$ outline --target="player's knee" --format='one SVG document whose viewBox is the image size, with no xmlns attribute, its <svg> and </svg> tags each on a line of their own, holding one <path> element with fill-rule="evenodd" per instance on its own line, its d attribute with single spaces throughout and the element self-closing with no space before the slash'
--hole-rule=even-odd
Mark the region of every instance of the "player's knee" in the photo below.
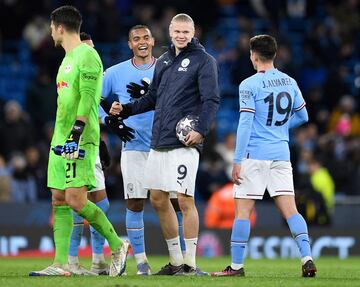
<svg viewBox="0 0 360 287">
<path fill-rule="evenodd" d="M 53 206 L 66 205 L 65 196 L 65 194 L 59 191 L 52 191 L 51 198 L 51 205 Z"/>
<path fill-rule="evenodd" d="M 59 206 L 66 205 L 66 204 L 65 200 L 59 200 L 55 198 L 52 198 L 52 206 Z"/>
<path fill-rule="evenodd" d="M 128 209 L 135 212 L 139 212 L 143 210 L 144 208 L 144 199 L 128 199 L 126 202 L 127 206 L 127 210 Z"/>
<path fill-rule="evenodd" d="M 107 196 L 106 191 L 104 190 L 97 190 L 99 191 L 89 192 L 87 195 L 88 199 L 94 203 L 96 203 L 106 198 Z"/>
<path fill-rule="evenodd" d="M 65 197 L 66 201 L 66 204 L 70 206 L 70 208 L 71 208 L 76 211 L 79 211 L 85 206 L 86 202 L 85 203 L 79 198 L 75 196 L 67 196 Z"/>
<path fill-rule="evenodd" d="M 167 207 L 166 202 L 165 202 L 163 197 L 155 195 L 151 195 L 150 198 L 151 203 L 154 209 L 157 210 L 161 210 L 166 208 Z"/>
<path fill-rule="evenodd" d="M 188 212 L 196 208 L 195 205 L 194 199 L 193 197 L 183 196 L 178 196 L 178 203 L 181 211 L 184 213 Z"/>
</svg>

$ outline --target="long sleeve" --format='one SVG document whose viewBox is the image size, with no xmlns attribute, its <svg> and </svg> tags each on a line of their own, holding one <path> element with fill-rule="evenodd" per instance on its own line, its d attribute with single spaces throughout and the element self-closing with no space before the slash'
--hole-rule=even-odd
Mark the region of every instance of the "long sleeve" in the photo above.
<svg viewBox="0 0 360 287">
<path fill-rule="evenodd" d="M 239 163 L 246 157 L 245 153 L 250 139 L 251 133 L 251 129 L 254 117 L 254 113 L 250 112 L 241 112 L 240 115 L 239 122 L 237 130 L 236 146 L 235 148 L 234 163 Z"/>
<path fill-rule="evenodd" d="M 290 129 L 295 128 L 307 122 L 308 122 L 308 114 L 305 105 L 304 105 L 298 110 L 294 110 L 294 112 L 290 120 Z"/>
<path fill-rule="evenodd" d="M 79 61 L 83 61 L 79 63 L 80 74 L 79 87 L 80 99 L 78 108 L 77 112 L 77 116 L 81 116 L 88 117 L 93 107 L 98 105 L 100 99 L 97 98 L 98 94 L 97 91 L 102 81 L 102 64 L 98 60 L 92 53 L 88 53 Z"/>
<path fill-rule="evenodd" d="M 246 82 L 242 82 L 239 87 L 239 104 L 240 110 L 239 122 L 237 130 L 237 135 L 235 151 L 234 158 L 234 163 L 239 163 L 246 157 L 245 153 L 250 139 L 251 133 L 255 112 L 255 96 L 250 85 L 249 86 Z"/>
<path fill-rule="evenodd" d="M 199 124 L 196 130 L 204 136 L 206 136 L 214 119 L 220 103 L 220 95 L 218 83 L 218 69 L 217 65 L 216 60 L 209 56 L 204 64 L 200 69 L 198 77 L 199 90 L 201 99 L 202 105 L 201 111 L 199 117 Z"/>
<path fill-rule="evenodd" d="M 292 115 L 290 119 L 290 129 L 295 128 L 307 122 L 308 120 L 308 115 L 305 101 L 299 88 L 296 83 L 296 85 L 295 94 Z"/>
</svg>

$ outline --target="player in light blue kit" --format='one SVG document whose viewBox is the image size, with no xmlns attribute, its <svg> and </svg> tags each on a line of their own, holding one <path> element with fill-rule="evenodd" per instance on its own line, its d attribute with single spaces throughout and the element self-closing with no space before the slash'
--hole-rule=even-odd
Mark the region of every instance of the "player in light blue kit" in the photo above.
<svg viewBox="0 0 360 287">
<path fill-rule="evenodd" d="M 295 80 L 275 68 L 273 62 L 276 55 L 277 47 L 276 39 L 268 35 L 259 35 L 250 39 L 250 59 L 257 73 L 243 81 L 239 88 L 240 116 L 237 133 L 237 138 L 232 177 L 234 184 L 234 194 L 236 209 L 236 213 L 231 236 L 231 251 L 232 263 L 222 271 L 213 273 L 212 276 L 245 276 L 243 262 L 247 243 L 250 235 L 250 215 L 256 200 L 262 200 L 266 188 L 273 199 L 282 215 L 286 220 L 299 249 L 302 263 L 302 277 L 314 277 L 317 271 L 312 258 L 309 240 L 307 225 L 303 217 L 297 211 L 294 194 L 292 167 L 290 162 L 289 139 L 289 129 L 296 127 L 308 121 L 308 116 L 304 100 Z"/>
<path fill-rule="evenodd" d="M 129 239 L 134 252 L 137 265 L 137 275 L 151 275 L 151 270 L 145 252 L 144 233 L 143 212 L 145 199 L 148 197 L 148 190 L 143 187 L 144 170 L 149 151 L 152 132 L 152 125 L 154 112 L 150 111 L 145 113 L 134 116 L 124 120 L 125 125 L 135 130 L 135 137 L 129 141 L 123 144 L 121 159 L 121 163 L 124 185 L 124 195 L 127 203 L 126 218 L 126 226 Z M 152 55 L 152 49 L 154 46 L 154 39 L 148 27 L 144 25 L 136 25 L 130 29 L 128 44 L 133 53 L 133 58 L 113 66 L 106 70 L 104 75 L 102 95 L 104 101 L 108 98 L 115 95 L 118 99 L 120 103 L 125 104 L 136 100 L 146 94 L 153 76 L 156 60 Z M 103 122 L 110 126 L 116 126 L 118 116 L 109 116 L 100 108 L 100 115 Z M 177 214 L 179 222 L 179 229 L 182 224 L 182 218 L 179 206 L 174 206 L 178 210 Z M 183 242 L 183 249 L 186 244 Z M 182 230 L 178 231 L 182 234 Z"/>
</svg>

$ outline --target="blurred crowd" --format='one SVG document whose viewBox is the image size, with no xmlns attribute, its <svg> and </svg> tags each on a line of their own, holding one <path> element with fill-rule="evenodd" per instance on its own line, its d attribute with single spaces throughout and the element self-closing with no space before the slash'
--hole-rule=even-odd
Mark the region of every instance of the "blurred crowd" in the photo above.
<svg viewBox="0 0 360 287">
<path fill-rule="evenodd" d="M 358 0 L 333 1 L 280 0 L 213 0 L 209 1 L 189 0 L 156 1 L 126 0 L 91 0 L 86 1 L 65 1 L 78 7 L 83 14 L 83 31 L 90 33 L 103 60 L 105 68 L 129 58 L 131 54 L 127 47 L 127 30 L 133 25 L 142 23 L 149 26 L 156 40 L 155 56 L 159 56 L 169 43 L 168 28 L 171 17 L 180 12 L 189 13 L 195 20 L 198 37 L 209 52 L 218 60 L 220 71 L 219 77 L 222 97 L 222 103 L 216 122 L 207 139 L 199 170 L 197 185 L 197 200 L 207 201 L 224 187 L 230 181 L 238 115 L 238 86 L 241 81 L 254 73 L 249 58 L 248 41 L 254 34 L 269 33 L 277 38 L 279 45 L 275 66 L 296 79 L 306 101 L 310 120 L 308 124 L 292 132 L 290 141 L 297 197 L 300 208 L 310 222 L 317 224 L 330 224 L 336 200 L 345 196 L 360 197 L 360 23 L 360 4 Z M 5 61 L 21 47 L 23 62 L 17 63 L 20 67 L 19 72 L 28 70 L 27 66 L 35 67 L 26 76 L 24 92 L 16 97 L 0 85 L 0 201 L 32 202 L 41 199 L 47 199 L 51 196 L 46 187 L 46 170 L 48 151 L 56 112 L 56 91 L 54 78 L 63 55 L 63 50 L 54 48 L 49 32 L 49 14 L 56 6 L 63 5 L 63 1 L 49 0 L 35 1 L 5 0 L 0 3 L 0 75 L 5 83 L 6 72 Z M 113 158 L 112 164 L 106 172 L 106 183 L 110 198 L 123 199 L 121 172 L 119 164 L 121 145 L 118 139 L 104 128 L 101 133 L 108 144 Z"/>
</svg>

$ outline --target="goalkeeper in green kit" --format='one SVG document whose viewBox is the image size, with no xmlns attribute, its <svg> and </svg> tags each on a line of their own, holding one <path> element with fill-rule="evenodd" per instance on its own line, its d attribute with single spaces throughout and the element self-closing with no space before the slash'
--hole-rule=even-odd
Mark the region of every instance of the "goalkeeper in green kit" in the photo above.
<svg viewBox="0 0 360 287">
<path fill-rule="evenodd" d="M 78 10 L 71 6 L 62 6 L 51 13 L 51 34 L 56 47 L 61 46 L 66 53 L 57 74 L 57 91 L 58 95 L 56 120 L 54 133 L 51 144 L 52 149 L 61 145 L 61 157 L 50 150 L 48 168 L 48 185 L 52 193 L 52 204 L 54 212 L 54 228 L 55 256 L 53 264 L 43 270 L 30 272 L 29 276 L 70 276 L 71 273 L 68 268 L 68 252 L 73 223 L 72 209 L 88 221 L 91 226 L 106 238 L 112 251 L 109 275 L 114 276 L 122 275 L 125 271 L 128 243 L 121 240 L 101 209 L 87 199 L 87 192 L 96 186 L 96 181 L 94 173 L 95 162 L 99 149 L 99 140 L 100 134 L 98 118 L 98 108 L 100 100 L 103 69 L 101 59 L 95 50 L 86 44 L 82 44 L 79 35 L 82 18 Z M 79 149 L 85 152 L 84 157 L 79 158 Z"/>
</svg>

